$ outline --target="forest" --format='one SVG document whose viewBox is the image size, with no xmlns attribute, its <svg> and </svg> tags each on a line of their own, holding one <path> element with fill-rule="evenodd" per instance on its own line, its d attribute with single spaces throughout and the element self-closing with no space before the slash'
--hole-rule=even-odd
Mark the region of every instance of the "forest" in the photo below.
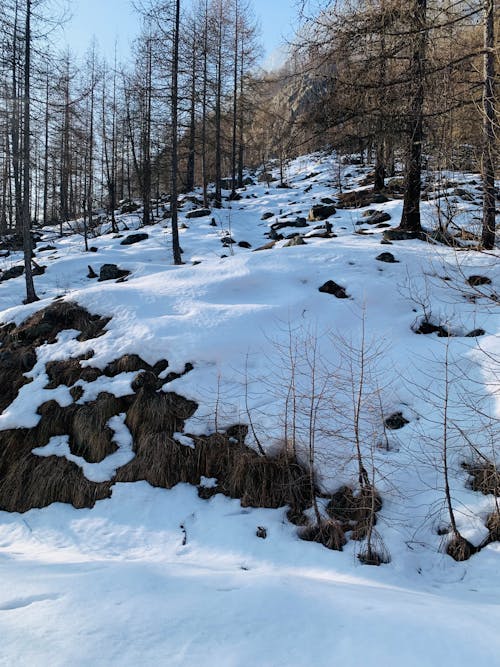
<svg viewBox="0 0 500 667">
<path fill-rule="evenodd" d="M 293 32 L 280 49 L 279 64 L 265 69 L 267 15 L 260 0 L 133 0 L 129 6 L 137 33 L 130 46 L 102 44 L 82 25 L 88 47 L 83 55 L 63 45 L 69 6 L 64 0 L 4 0 L 0 17 L 0 576 L 0 664 L 218 666 L 357 667 L 368 659 L 377 667 L 494 666 L 500 650 L 498 560 L 500 553 L 500 269 L 497 227 L 500 201 L 498 119 L 500 9 L 494 0 L 305 0 L 283 4 L 283 14 L 293 12 Z"/>
</svg>

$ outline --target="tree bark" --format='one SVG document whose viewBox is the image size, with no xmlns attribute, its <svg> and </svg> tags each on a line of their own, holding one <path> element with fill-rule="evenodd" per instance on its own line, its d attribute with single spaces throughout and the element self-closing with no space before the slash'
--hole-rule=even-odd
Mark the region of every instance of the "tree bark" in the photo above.
<svg viewBox="0 0 500 667">
<path fill-rule="evenodd" d="M 496 116 L 495 111 L 495 69 L 494 0 L 484 0 L 484 76 L 483 109 L 484 118 L 483 123 L 483 152 L 482 156 L 483 204 L 482 245 L 485 249 L 493 249 L 496 235 L 495 222 L 496 195 L 495 190 L 495 156 L 496 152 L 495 131 Z"/>
<path fill-rule="evenodd" d="M 414 88 L 411 98 L 408 123 L 409 143 L 406 164 L 406 175 L 403 211 L 400 226 L 402 230 L 418 233 L 422 231 L 420 215 L 423 127 L 423 120 L 425 65 L 427 38 L 427 28 L 426 24 L 427 12 L 427 0 L 412 0 L 411 27 L 415 30 L 413 49 L 411 57 L 410 74 Z"/>
<path fill-rule="evenodd" d="M 171 168 L 172 173 L 171 196 L 171 210 L 172 242 L 173 256 L 175 264 L 181 264 L 182 262 L 179 240 L 178 223 L 178 79 L 179 57 L 179 38 L 180 16 L 180 0 L 176 0 L 175 11 L 175 20 L 172 67 L 172 92 L 171 103 L 172 145 Z"/>
<path fill-rule="evenodd" d="M 30 99 L 31 92 L 30 90 L 31 44 L 31 0 L 26 0 L 25 48 L 24 77 L 24 115 L 23 148 L 23 202 L 22 209 L 24 262 L 26 289 L 26 303 L 31 303 L 38 300 L 34 286 L 32 268 L 32 252 L 31 229 L 30 202 Z"/>
</svg>

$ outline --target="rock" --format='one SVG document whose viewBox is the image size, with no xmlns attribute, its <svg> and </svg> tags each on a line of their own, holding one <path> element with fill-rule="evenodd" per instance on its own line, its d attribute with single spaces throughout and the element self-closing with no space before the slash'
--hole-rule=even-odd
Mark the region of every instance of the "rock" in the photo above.
<svg viewBox="0 0 500 667">
<path fill-rule="evenodd" d="M 277 233 L 275 229 L 271 228 L 268 234 L 268 236 L 271 240 L 276 241 L 282 240 L 284 238 L 283 235 Z"/>
<path fill-rule="evenodd" d="M 414 333 L 426 335 L 434 333 L 438 333 L 438 337 L 448 337 L 452 334 L 444 327 L 440 325 L 436 325 L 426 320 L 421 322 L 419 328 Z"/>
<path fill-rule="evenodd" d="M 258 176 L 258 181 L 259 183 L 266 182 L 268 183 L 273 180 L 272 175 L 269 173 L 265 172 L 261 172 Z"/>
<path fill-rule="evenodd" d="M 486 333 L 484 329 L 479 328 L 473 330 L 467 334 L 466 333 L 466 337 L 477 337 L 485 335 L 485 333 Z"/>
<path fill-rule="evenodd" d="M 256 536 L 259 538 L 266 539 L 267 537 L 267 530 L 265 527 L 259 526 L 258 525 L 256 532 Z"/>
<path fill-rule="evenodd" d="M 422 232 L 414 232 L 403 230 L 399 228 L 392 228 L 386 230 L 383 234 L 384 239 L 389 241 L 396 240 L 394 241 L 409 240 L 425 240 L 425 234 Z"/>
<path fill-rule="evenodd" d="M 46 266 L 42 266 L 37 264 L 33 259 L 32 261 L 33 267 L 32 272 L 33 276 L 37 276 L 45 274 Z"/>
<path fill-rule="evenodd" d="M 254 248 L 254 252 L 271 249 L 274 247 L 277 241 L 275 240 L 273 240 L 268 243 L 255 249 Z"/>
<path fill-rule="evenodd" d="M 246 241 L 242 241 L 238 242 L 238 247 L 242 248 L 249 249 L 252 247 L 250 243 Z"/>
<path fill-rule="evenodd" d="M 87 277 L 90 279 L 94 279 L 98 277 L 91 265 L 88 265 L 88 272 Z"/>
<path fill-rule="evenodd" d="M 122 214 L 131 213 L 135 212 L 136 211 L 140 208 L 140 205 L 132 201 L 130 201 L 122 204 L 121 209 L 120 209 Z"/>
<path fill-rule="evenodd" d="M 221 238 L 221 240 L 222 244 L 226 246 L 229 245 L 237 243 L 235 241 L 231 236 L 228 235 Z"/>
<path fill-rule="evenodd" d="M 271 229 L 276 231 L 287 227 L 302 228 L 309 226 L 306 219 L 298 216 L 295 220 L 285 220 L 276 222 L 271 225 Z"/>
<path fill-rule="evenodd" d="M 325 220 L 336 213 L 336 208 L 332 205 L 323 204 L 319 204 L 313 206 L 310 211 L 308 216 L 308 220 L 312 222 L 321 221 Z"/>
<path fill-rule="evenodd" d="M 370 209 L 363 215 L 363 219 L 357 222 L 356 224 L 361 224 L 376 225 L 387 222 L 387 221 L 391 220 L 391 216 L 387 213 L 382 211 L 374 211 Z M 368 215 L 365 214 L 370 211 L 372 212 Z"/>
<path fill-rule="evenodd" d="M 93 252 L 94 253 L 98 252 L 98 248 L 94 246 L 93 246 L 89 248 L 89 252 Z"/>
<path fill-rule="evenodd" d="M 339 196 L 338 208 L 361 208 L 373 203 L 384 203 L 389 201 L 388 197 L 380 193 L 375 193 L 370 189 L 366 189 L 364 190 L 360 190 L 344 193 Z"/>
<path fill-rule="evenodd" d="M 274 215 L 272 212 L 266 212 L 261 216 L 261 220 L 264 221 L 265 221 L 275 216 Z"/>
<path fill-rule="evenodd" d="M 375 258 L 375 259 L 382 262 L 391 263 L 399 263 L 399 260 L 396 260 L 393 254 L 389 252 L 384 252 L 380 254 Z"/>
<path fill-rule="evenodd" d="M 402 428 L 410 422 L 403 416 L 402 412 L 396 412 L 391 415 L 384 420 L 384 424 L 387 429 L 392 430 L 397 430 Z"/>
<path fill-rule="evenodd" d="M 386 239 L 382 239 L 380 242 L 381 244 L 388 245 L 392 245 L 394 244 L 390 241 Z"/>
<path fill-rule="evenodd" d="M 0 274 L 0 282 L 2 282 L 22 276 L 24 272 L 24 265 L 17 265 L 8 269 Z"/>
<path fill-rule="evenodd" d="M 335 201 L 329 197 L 323 197 L 325 198 L 321 198 L 320 201 L 321 203 L 327 205 L 331 205 L 335 204 Z"/>
<path fill-rule="evenodd" d="M 470 202 L 474 201 L 474 196 L 468 191 L 462 188 L 455 188 L 452 193 L 453 195 L 461 198 L 462 200 Z"/>
<path fill-rule="evenodd" d="M 132 245 L 148 239 L 149 235 L 146 233 L 137 233 L 135 234 L 131 234 L 129 235 L 121 241 L 120 245 Z"/>
<path fill-rule="evenodd" d="M 335 238 L 338 236 L 337 235 L 331 232 L 329 232 L 325 230 L 326 231 L 318 231 L 311 233 L 307 234 L 306 238 L 317 238 L 324 239 Z"/>
<path fill-rule="evenodd" d="M 115 264 L 105 264 L 101 266 L 99 277 L 99 282 L 110 280 L 115 280 L 123 278 L 129 275 L 131 272 L 120 268 Z"/>
<path fill-rule="evenodd" d="M 334 296 L 339 299 L 350 298 L 346 291 L 344 287 L 336 283 L 332 280 L 329 280 L 323 284 L 319 289 L 320 292 L 329 294 Z"/>
<path fill-rule="evenodd" d="M 55 251 L 56 249 L 56 247 L 52 245 L 48 245 L 38 249 L 37 252 Z"/>
<path fill-rule="evenodd" d="M 306 245 L 306 243 L 303 238 L 299 235 L 298 235 L 293 238 L 292 238 L 286 243 L 284 247 L 293 247 L 301 245 Z"/>
<path fill-rule="evenodd" d="M 0 250 L 18 251 L 22 251 L 24 246 L 23 238 L 22 234 L 8 234 L 0 237 Z M 35 232 L 31 232 L 31 245 L 33 249 L 36 247 L 37 242 L 40 242 L 41 235 Z"/>
<path fill-rule="evenodd" d="M 476 287 L 484 285 L 489 285 L 492 283 L 491 279 L 485 276 L 477 275 L 472 275 L 467 279 L 467 283 L 472 287 Z"/>
<path fill-rule="evenodd" d="M 210 224 L 210 226 L 215 227 L 217 226 L 217 223 L 214 218 L 212 218 Z"/>
<path fill-rule="evenodd" d="M 199 218 L 204 217 L 211 215 L 211 210 L 206 208 L 199 208 L 187 212 L 186 214 L 186 218 L 189 219 Z"/>
</svg>

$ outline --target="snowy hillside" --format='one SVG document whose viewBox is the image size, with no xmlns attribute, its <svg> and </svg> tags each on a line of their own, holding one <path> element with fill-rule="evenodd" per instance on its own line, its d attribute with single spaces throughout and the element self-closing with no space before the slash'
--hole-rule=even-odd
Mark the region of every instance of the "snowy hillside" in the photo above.
<svg viewBox="0 0 500 667">
<path fill-rule="evenodd" d="M 403 203 L 395 194 L 356 202 L 347 193 L 362 186 L 369 168 L 337 164 L 329 154 L 313 154 L 290 164 L 286 187 L 254 181 L 221 210 L 200 211 L 199 192 L 183 200 L 180 219 L 184 266 L 172 265 L 169 221 L 160 208 L 157 224 L 139 229 L 139 212 L 118 215 L 119 235 L 102 226 L 85 254 L 82 235 L 45 229 L 34 260 L 46 270 L 35 278 L 40 302 L 23 307 L 24 277 L 7 278 L 6 272 L 22 262 L 19 252 L 0 259 L 0 377 L 5 388 L 0 406 L 0 505 L 0 521 L 0 665 L 305 665 L 357 667 L 368 658 L 374 666 L 495 665 L 500 651 L 499 517 L 496 496 L 500 491 L 495 465 L 500 418 L 499 254 L 466 250 L 478 229 L 481 195 L 474 174 L 451 174 L 429 181 L 421 215 L 429 231 L 445 220 L 457 247 L 419 240 L 398 240 L 385 232 L 399 223 Z M 341 550 L 332 550 L 313 540 L 317 514 L 342 534 Z M 471 557 L 459 563 L 445 552 L 459 532 Z M 356 513 L 360 488 L 370 489 L 370 513 Z M 286 454 L 298 465 L 283 473 L 280 464 Z M 380 567 L 365 565 L 373 550 Z M 200 477 L 200 460 L 207 471 L 222 472 Z M 444 492 L 450 484 L 451 516 Z M 270 479 L 280 488 L 263 488 Z M 269 463 L 273 473 L 259 473 Z"/>
</svg>

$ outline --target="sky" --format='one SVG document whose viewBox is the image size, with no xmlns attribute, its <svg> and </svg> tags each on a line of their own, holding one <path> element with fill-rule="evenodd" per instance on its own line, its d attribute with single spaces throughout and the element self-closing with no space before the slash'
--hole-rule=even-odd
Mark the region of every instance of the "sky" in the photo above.
<svg viewBox="0 0 500 667">
<path fill-rule="evenodd" d="M 134 11 L 130 0 L 71 0 L 71 18 L 63 29 L 63 41 L 78 55 L 84 55 L 94 33 L 97 39 L 101 52 L 109 58 L 113 58 L 115 39 L 117 42 L 117 51 L 120 58 L 125 58 L 129 52 L 129 44 L 136 34 L 138 26 L 138 18 Z M 290 36 L 296 10 L 294 0 L 252 0 L 255 15 L 260 24 L 262 33 L 261 37 L 264 49 L 264 66 L 269 67 L 276 58 L 275 52 L 278 50 L 283 37 Z"/>
</svg>

